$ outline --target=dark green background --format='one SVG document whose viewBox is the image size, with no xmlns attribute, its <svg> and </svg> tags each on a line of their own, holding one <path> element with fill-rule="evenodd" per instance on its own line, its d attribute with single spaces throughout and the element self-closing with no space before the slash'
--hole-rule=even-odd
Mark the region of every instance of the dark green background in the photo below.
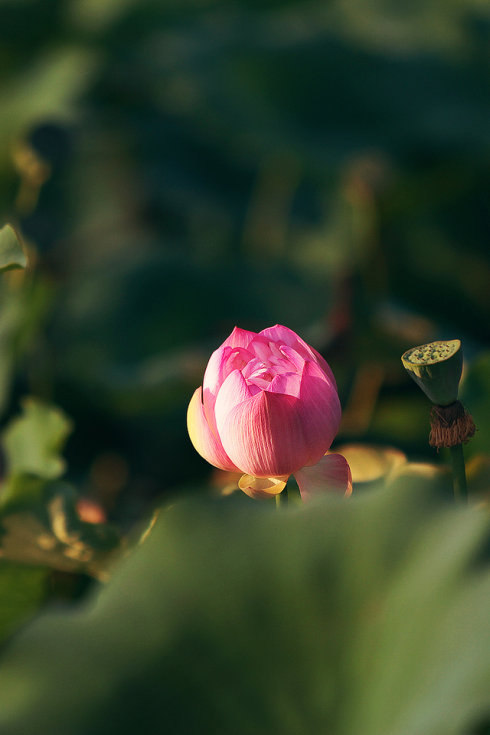
<svg viewBox="0 0 490 735">
<path fill-rule="evenodd" d="M 137 515 L 151 500 L 207 478 L 210 469 L 194 452 L 186 436 L 185 409 L 192 391 L 201 381 L 206 359 L 236 324 L 255 331 L 278 322 L 290 326 L 320 349 L 335 369 L 346 417 L 338 440 L 395 444 L 415 458 L 438 459 L 427 447 L 428 404 L 402 371 L 399 356 L 409 346 L 434 339 L 460 337 L 470 363 L 488 347 L 490 260 L 488 255 L 490 131 L 489 61 L 490 15 L 485 4 L 461 0 L 452 3 L 340 2 L 202 2 L 18 0 L 0 3 L 1 62 L 4 80 L 0 102 L 0 205 L 3 219 L 15 223 L 37 256 L 21 337 L 14 331 L 15 366 L 6 410 L 15 414 L 21 394 L 32 393 L 61 406 L 73 419 L 76 428 L 67 448 L 70 478 L 83 487 L 91 485 L 100 455 L 122 464 L 118 513 Z M 19 146 L 28 147 L 50 167 L 50 175 L 40 188 L 25 163 L 19 163 Z M 472 410 L 478 412 L 480 397 L 477 389 Z"/>
</svg>

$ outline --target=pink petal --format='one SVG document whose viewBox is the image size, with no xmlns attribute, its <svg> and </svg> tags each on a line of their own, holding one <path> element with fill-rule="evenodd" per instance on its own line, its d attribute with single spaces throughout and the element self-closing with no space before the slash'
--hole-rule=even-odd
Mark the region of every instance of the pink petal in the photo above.
<svg viewBox="0 0 490 735">
<path fill-rule="evenodd" d="M 282 325 L 276 324 L 275 326 L 269 327 L 260 331 L 258 335 L 279 344 L 285 344 L 294 348 L 299 343 L 302 341 L 294 331 Z"/>
<path fill-rule="evenodd" d="M 204 392 L 208 391 L 215 395 L 224 380 L 232 370 L 244 367 L 254 357 L 246 349 L 227 345 L 219 348 L 212 353 L 205 371 L 203 385 Z"/>
<path fill-rule="evenodd" d="M 234 370 L 226 379 L 220 389 L 216 398 L 214 412 L 218 435 L 220 433 L 220 429 L 224 424 L 227 416 L 235 407 L 251 397 L 250 388 L 239 370 Z"/>
<path fill-rule="evenodd" d="M 222 348 L 226 346 L 247 348 L 252 339 L 256 337 L 256 333 L 236 327 L 235 327 L 232 332 L 222 345 Z"/>
<path fill-rule="evenodd" d="M 259 358 L 253 357 L 241 371 L 244 378 L 249 379 L 253 373 L 260 369 L 264 368 L 264 364 Z"/>
<path fill-rule="evenodd" d="M 294 366 L 296 370 L 301 372 L 304 366 L 305 362 L 305 358 L 298 353 L 295 349 L 286 345 L 282 345 L 280 349 L 283 359 L 286 358 L 288 362 Z"/>
<path fill-rule="evenodd" d="M 341 407 L 336 389 L 319 366 L 315 363 L 308 361 L 305 365 L 301 380 L 300 405 L 305 441 L 310 450 L 310 455 L 305 465 L 316 464 L 330 446 L 338 431 L 341 417 Z"/>
<path fill-rule="evenodd" d="M 306 442 L 301 417 L 300 400 L 291 396 L 262 391 L 252 397 L 243 401 L 227 413 L 223 411 L 216 414 L 219 434 L 225 450 L 234 463 L 244 472 L 255 477 L 276 477 L 290 474 L 307 464 L 310 457 L 310 448 Z M 218 395 L 217 408 L 220 399 Z"/>
<path fill-rule="evenodd" d="M 269 340 L 268 343 L 269 348 L 271 353 L 274 357 L 279 358 L 283 357 L 283 355 L 278 344 L 271 340 Z"/>
<path fill-rule="evenodd" d="M 317 363 L 330 379 L 335 387 L 337 387 L 333 373 L 330 367 L 323 357 L 319 354 L 317 350 L 308 345 L 304 340 L 292 330 L 282 325 L 275 325 L 275 326 L 262 330 L 259 335 L 288 346 L 296 350 L 303 358 L 312 360 Z"/>
<path fill-rule="evenodd" d="M 231 471 L 237 471 L 238 469 L 229 458 L 224 449 L 218 437 L 212 431 L 206 419 L 204 409 L 202 402 L 202 389 L 200 386 L 194 393 L 188 407 L 187 416 L 187 426 L 189 435 L 192 443 L 198 453 L 212 465 L 221 469 Z"/>
<path fill-rule="evenodd" d="M 335 388 L 337 388 L 336 381 L 332 370 L 329 365 L 316 349 L 312 347 L 307 345 L 308 349 L 312 352 L 313 358 L 322 370 L 323 370 L 330 380 Z"/>
<path fill-rule="evenodd" d="M 329 492 L 337 492 L 349 496 L 352 491 L 352 480 L 350 468 L 345 458 L 339 454 L 327 454 L 322 457 L 318 463 L 312 466 L 303 468 L 295 473 L 295 477 L 299 487 L 301 495 L 304 501 L 308 501 L 313 497 Z"/>
<path fill-rule="evenodd" d="M 206 418 L 214 432 L 216 429 L 214 414 L 214 406 L 217 394 L 222 384 L 227 377 L 233 370 L 241 368 L 249 362 L 252 356 L 248 351 L 243 348 L 226 345 L 220 347 L 212 353 L 205 371 L 203 382 L 203 399 Z"/>
<path fill-rule="evenodd" d="M 273 354 L 269 345 L 269 340 L 258 335 L 254 335 L 254 337 L 248 345 L 248 349 L 254 353 L 261 361 L 267 363 L 273 355 Z"/>
<path fill-rule="evenodd" d="M 246 348 L 253 338 L 257 336 L 254 332 L 235 327 L 232 332 L 219 348 L 213 352 L 209 360 L 204 374 L 203 385 L 204 402 L 208 419 L 212 422 L 212 411 L 214 407 L 214 402 L 219 388 L 227 376 L 233 369 L 240 368 L 253 358 L 253 354 L 246 351 Z M 237 359 L 232 359 L 230 365 L 230 357 L 235 351 L 242 359 L 242 364 L 237 364 Z"/>
<path fill-rule="evenodd" d="M 298 398 L 300 397 L 301 389 L 301 374 L 295 373 L 283 373 L 275 376 L 266 389 L 270 392 L 289 395 Z"/>
</svg>

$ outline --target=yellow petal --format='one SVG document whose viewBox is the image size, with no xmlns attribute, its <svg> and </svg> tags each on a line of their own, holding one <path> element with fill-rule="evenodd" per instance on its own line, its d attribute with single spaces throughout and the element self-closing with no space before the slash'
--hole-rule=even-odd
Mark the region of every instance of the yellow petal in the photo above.
<svg viewBox="0 0 490 735">
<path fill-rule="evenodd" d="M 276 477 L 258 478 L 252 475 L 244 474 L 240 479 L 238 483 L 239 488 L 245 492 L 250 497 L 256 499 L 270 498 L 279 494 L 285 488 L 288 476 Z"/>
<path fill-rule="evenodd" d="M 200 386 L 194 393 L 188 407 L 187 416 L 187 425 L 189 436 L 193 445 L 196 450 L 204 459 L 217 468 L 229 471 L 238 471 L 238 469 L 231 461 L 223 448 L 221 442 L 211 429 L 207 421 L 202 401 L 202 389 Z"/>
</svg>

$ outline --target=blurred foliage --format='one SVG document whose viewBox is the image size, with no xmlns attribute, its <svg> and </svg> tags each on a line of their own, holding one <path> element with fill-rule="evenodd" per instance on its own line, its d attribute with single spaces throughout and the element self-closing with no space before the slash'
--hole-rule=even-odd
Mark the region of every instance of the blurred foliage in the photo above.
<svg viewBox="0 0 490 735">
<path fill-rule="evenodd" d="M 3 595 L 4 605 L 0 619 L 0 641 L 9 635 L 47 599 L 50 575 L 55 570 L 107 579 L 107 567 L 111 564 L 120 544 L 120 537 L 115 529 L 102 522 L 105 518 L 84 520 L 83 505 L 75 488 L 58 480 L 64 473 L 65 465 L 60 453 L 71 430 L 70 422 L 60 410 L 43 404 L 32 398 L 24 401 L 24 414 L 11 420 L 2 437 L 6 464 L 4 477 L 0 487 L 0 586 Z"/>
<path fill-rule="evenodd" d="M 5 225 L 0 231 L 0 272 L 4 272 L 15 269 L 25 268 L 27 264 L 26 257 L 19 242 L 15 232 L 10 225 Z"/>
<path fill-rule="evenodd" d="M 472 441 L 468 446 L 469 453 L 475 454 L 482 453 L 490 455 L 490 350 L 479 355 L 469 371 L 463 387 L 463 393 L 462 397 L 465 403 L 472 407 L 472 413 L 474 414 L 475 422 L 479 430 Z"/>
<path fill-rule="evenodd" d="M 469 485 L 475 504 L 490 500 L 489 218 L 490 106 L 490 6 L 481 0 L 443 2 L 248 0 L 0 0 L 1 119 L 0 134 L 0 227 L 0 270 L 0 348 L 1 461 L 0 466 L 0 638 L 3 642 L 1 733 L 160 731 L 163 710 L 174 731 L 425 735 L 483 733 L 489 673 L 482 642 L 489 584 L 480 568 L 471 566 L 484 533 L 482 512 L 449 510 L 431 496 L 450 492 L 445 455 L 428 448 L 429 403 L 402 370 L 400 354 L 412 346 L 436 339 L 461 338 L 466 358 L 461 396 L 480 430 L 467 448 Z M 121 549 L 133 547 L 157 500 L 230 491 L 237 480 L 211 470 L 192 449 L 184 428 L 187 402 L 201 379 L 208 356 L 237 324 L 256 331 L 277 322 L 289 325 L 323 352 L 335 371 L 344 411 L 338 442 L 352 462 L 355 485 L 352 504 L 329 498 L 317 507 L 276 516 L 238 496 L 164 509 L 147 542 L 118 566 Z M 52 611 L 19 633 L 37 610 L 61 599 L 75 610 Z M 90 603 L 78 610 L 75 603 L 95 587 Z"/>
<path fill-rule="evenodd" d="M 6 734 L 63 732 L 69 735 L 92 733 L 308 733 L 428 735 L 467 733 L 489 710 L 490 659 L 484 645 L 490 604 L 490 576 L 480 565 L 488 528 L 487 512 L 450 508 L 433 481 L 403 480 L 348 501 L 330 495 L 309 507 L 277 513 L 274 508 L 233 501 L 180 503 L 162 511 L 147 540 L 119 568 L 109 584 L 76 612 L 51 611 L 15 638 L 4 652 L 0 683 L 4 703 L 0 711 L 0 730 Z"/>
<path fill-rule="evenodd" d="M 36 613 L 39 607 L 46 597 L 46 591 L 48 572 L 45 567 L 33 567 L 24 564 L 20 565 L 7 562 L 2 559 L 0 563 L 0 592 L 2 596 L 2 604 L 0 610 L 0 642 L 6 638 L 27 620 Z"/>
<path fill-rule="evenodd" d="M 84 521 L 76 500 L 76 493 L 72 487 L 60 483 L 50 485 L 38 500 L 22 506 L 11 507 L 2 513 L 0 531 L 0 554 L 2 559 L 12 562 L 78 574 L 89 575 L 102 580 L 107 580 L 108 576 L 107 568 L 112 565 L 120 540 L 117 531 L 104 523 Z M 30 488 L 29 483 L 24 483 L 24 488 Z"/>
<path fill-rule="evenodd" d="M 55 479 L 61 476 L 65 469 L 65 463 L 59 455 L 72 428 L 69 421 L 59 409 L 43 405 L 34 399 L 24 400 L 23 414 L 10 422 L 3 436 L 3 445 L 5 449 L 10 485 L 22 484 L 22 478 L 27 475 L 36 476 L 43 480 Z"/>
</svg>

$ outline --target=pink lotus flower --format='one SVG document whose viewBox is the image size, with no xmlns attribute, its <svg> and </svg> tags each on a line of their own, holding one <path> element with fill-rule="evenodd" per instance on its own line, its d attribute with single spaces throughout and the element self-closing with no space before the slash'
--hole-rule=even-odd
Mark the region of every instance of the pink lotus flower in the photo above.
<svg viewBox="0 0 490 735">
<path fill-rule="evenodd" d="M 282 491 L 289 475 L 294 474 L 304 499 L 326 488 L 350 494 L 352 486 L 350 471 L 346 460 L 339 454 L 326 454 L 338 430 L 341 414 L 341 408 L 333 373 L 321 355 L 287 327 L 277 325 L 257 333 L 237 328 L 211 356 L 204 375 L 203 386 L 196 389 L 188 408 L 187 421 L 190 438 L 197 452 L 211 464 L 223 470 L 245 473 L 238 484 L 251 497 L 271 496 Z"/>
</svg>

